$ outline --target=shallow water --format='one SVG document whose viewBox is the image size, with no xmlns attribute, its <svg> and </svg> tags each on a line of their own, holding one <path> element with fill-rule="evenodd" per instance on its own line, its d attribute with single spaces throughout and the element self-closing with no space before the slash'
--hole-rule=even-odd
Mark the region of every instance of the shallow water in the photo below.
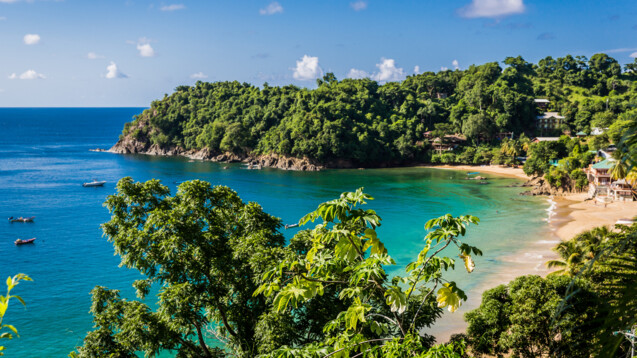
<svg viewBox="0 0 637 358">
<path fill-rule="evenodd" d="M 549 239 L 545 199 L 519 196 L 520 188 L 508 187 L 517 179 L 490 177 L 488 186 L 465 180 L 464 172 L 418 168 L 297 172 L 270 169 L 246 170 L 239 164 L 218 164 L 185 159 L 89 152 L 90 148 L 107 148 L 113 145 L 125 123 L 142 108 L 40 108 L 36 109 L 0 109 L 0 212 L 0 216 L 36 216 L 35 224 L 0 223 L 0 278 L 22 272 L 30 275 L 35 282 L 20 284 L 15 291 L 27 301 L 26 309 L 13 302 L 6 317 L 6 322 L 15 325 L 21 334 L 20 338 L 5 343 L 8 357 L 65 357 L 81 340 L 91 325 L 89 291 L 96 285 L 120 289 L 125 296 L 134 297 L 130 282 L 140 277 L 136 272 L 120 268 L 112 247 L 101 235 L 99 225 L 110 218 L 102 204 L 108 195 L 113 194 L 116 180 L 128 175 L 137 180 L 160 179 L 174 191 L 175 182 L 191 179 L 200 179 L 232 187 L 246 201 L 257 201 L 268 212 L 283 219 L 284 223 L 293 223 L 320 203 L 360 187 L 376 198 L 367 206 L 377 211 L 384 221 L 378 233 L 399 265 L 391 270 L 396 274 L 421 251 L 425 232 L 423 225 L 428 219 L 448 213 L 455 215 L 472 214 L 482 219 L 480 225 L 469 230 L 467 241 L 480 247 L 486 255 L 476 260 L 476 270 L 470 276 L 461 270 L 450 274 L 469 292 L 479 292 L 484 285 L 496 283 L 513 259 L 531 255 L 536 242 Z M 102 188 L 83 188 L 80 184 L 95 178 L 108 181 Z M 14 239 L 37 237 L 36 244 L 15 247 Z M 475 306 L 479 299 L 475 294 L 467 307 Z M 285 231 L 288 237 L 298 229 Z"/>
</svg>

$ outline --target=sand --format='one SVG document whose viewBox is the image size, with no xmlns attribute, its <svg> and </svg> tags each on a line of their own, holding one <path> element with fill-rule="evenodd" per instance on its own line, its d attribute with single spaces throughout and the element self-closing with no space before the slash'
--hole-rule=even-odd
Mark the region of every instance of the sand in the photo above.
<svg viewBox="0 0 637 358">
<path fill-rule="evenodd" d="M 457 165 L 453 166 L 449 165 L 443 165 L 439 166 L 423 166 L 427 168 L 442 169 L 464 171 L 485 173 L 508 177 L 513 177 L 518 178 L 524 180 L 530 180 L 531 178 L 525 174 L 521 168 L 515 168 L 502 166 L 492 165 L 473 166 L 469 165 Z"/>
<path fill-rule="evenodd" d="M 558 237 L 562 240 L 568 240 L 581 232 L 586 231 L 599 226 L 608 226 L 612 228 L 615 223 L 620 219 L 631 219 L 637 216 L 637 202 L 613 202 L 606 204 L 592 200 L 586 200 L 590 196 L 586 193 L 579 193 L 555 198 L 558 208 L 563 209 L 568 212 L 564 217 L 565 221 L 555 232 Z"/>
<path fill-rule="evenodd" d="M 452 333 L 459 333 L 465 331 L 467 325 L 462 318 L 463 313 L 476 308 L 481 303 L 479 298 L 484 291 L 501 284 L 505 284 L 519 276 L 531 274 L 545 276 L 551 271 L 544 265 L 547 261 L 558 257 L 553 249 L 559 242 L 567 240 L 584 231 L 600 226 L 606 225 L 612 227 L 620 219 L 630 219 L 637 216 L 637 202 L 615 202 L 606 204 L 592 200 L 586 200 L 590 196 L 586 193 L 581 193 L 555 197 L 546 197 L 548 207 L 546 220 L 548 225 L 545 236 L 530 239 L 528 246 L 520 248 L 520 252 L 501 258 L 502 268 L 478 287 L 468 292 L 469 300 L 454 314 L 446 314 L 436 322 L 433 334 L 439 342 L 446 342 Z M 525 180 L 531 179 L 520 169 L 494 166 L 432 166 L 431 168 L 487 173 L 501 176 L 514 177 Z"/>
</svg>

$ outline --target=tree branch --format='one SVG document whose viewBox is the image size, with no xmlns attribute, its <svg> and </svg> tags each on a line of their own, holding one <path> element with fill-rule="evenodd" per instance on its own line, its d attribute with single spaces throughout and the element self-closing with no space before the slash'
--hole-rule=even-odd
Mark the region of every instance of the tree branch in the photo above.
<svg viewBox="0 0 637 358">
<path fill-rule="evenodd" d="M 212 358 L 212 356 L 206 345 L 202 334 L 201 329 L 198 324 L 194 323 L 194 325 L 196 329 L 200 345 L 204 351 L 206 357 Z"/>
<path fill-rule="evenodd" d="M 327 358 L 336 354 L 344 350 L 353 348 L 364 344 L 367 343 L 379 341 L 387 341 L 395 339 L 396 338 L 383 338 L 379 339 L 374 339 L 360 342 L 351 347 L 345 347 L 332 352 L 324 356 L 323 358 Z M 398 339 L 402 340 L 404 338 L 400 337 Z"/>
<path fill-rule="evenodd" d="M 408 330 L 411 330 L 414 325 L 415 325 L 415 321 L 418 316 L 418 315 L 426 300 L 435 290 L 438 285 L 439 282 L 437 280 L 436 283 L 432 289 L 427 294 L 423 299 L 418 309 L 413 317 L 413 318 Z"/>
</svg>

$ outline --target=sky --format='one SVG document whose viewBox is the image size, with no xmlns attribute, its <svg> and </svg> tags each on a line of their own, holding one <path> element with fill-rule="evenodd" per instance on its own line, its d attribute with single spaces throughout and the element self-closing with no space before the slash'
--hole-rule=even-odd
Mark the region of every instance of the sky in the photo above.
<svg viewBox="0 0 637 358">
<path fill-rule="evenodd" d="M 179 85 L 191 85 L 198 81 L 239 81 L 253 84 L 288 85 L 316 88 L 316 78 L 332 71 L 338 79 L 369 77 L 380 82 L 399 81 L 411 74 L 444 69 L 466 68 L 470 65 L 503 60 L 508 56 L 521 56 L 534 63 L 547 56 L 581 55 L 589 57 L 603 51 L 625 64 L 637 58 L 637 0 L 594 1 L 590 0 L 390 0 L 243 0 L 229 1 L 161 0 L 0 0 L 0 107 L 102 107 L 125 106 L 144 107 L 170 93 Z"/>
</svg>

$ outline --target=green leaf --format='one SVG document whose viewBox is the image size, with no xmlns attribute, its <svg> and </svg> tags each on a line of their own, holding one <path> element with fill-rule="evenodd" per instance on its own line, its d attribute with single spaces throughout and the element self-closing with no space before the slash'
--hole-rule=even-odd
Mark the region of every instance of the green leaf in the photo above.
<svg viewBox="0 0 637 358">
<path fill-rule="evenodd" d="M 453 291 L 448 283 L 445 283 L 444 286 L 439 289 L 437 293 L 437 297 L 438 307 L 442 308 L 446 307 L 450 312 L 454 312 L 460 307 L 461 303 L 460 296 Z"/>
</svg>

